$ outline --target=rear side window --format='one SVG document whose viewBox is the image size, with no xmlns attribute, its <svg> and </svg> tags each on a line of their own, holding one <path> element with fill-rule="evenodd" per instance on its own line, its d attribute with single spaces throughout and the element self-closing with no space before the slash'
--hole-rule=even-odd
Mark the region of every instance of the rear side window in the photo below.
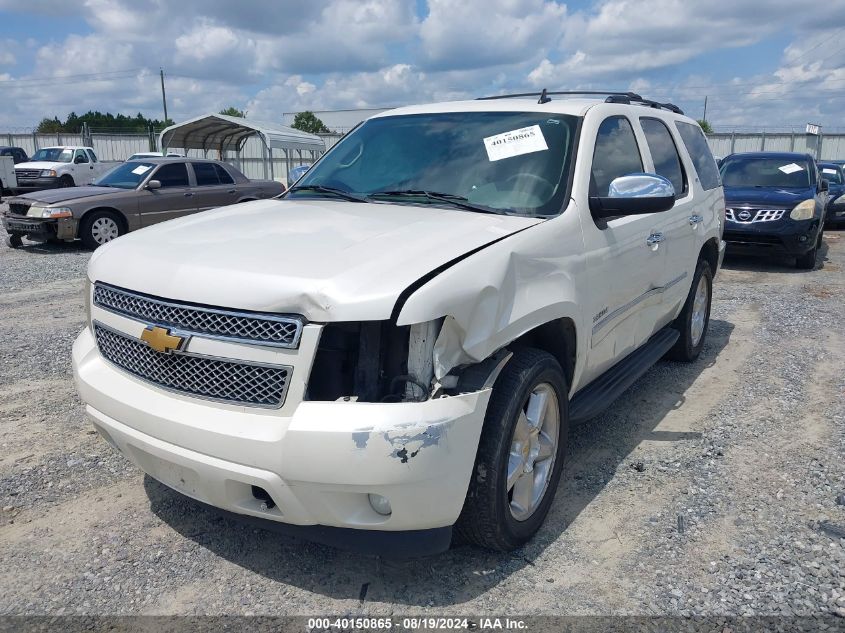
<svg viewBox="0 0 845 633">
<path fill-rule="evenodd" d="M 93 150 L 89 149 L 88 148 L 87 152 L 93 162 L 98 162 L 98 160 Z"/>
<path fill-rule="evenodd" d="M 626 117 L 616 116 L 605 119 L 601 124 L 597 134 L 592 165 L 590 189 L 590 195 L 607 196 L 610 184 L 615 178 L 633 173 L 639 173 L 643 171 L 643 166 L 635 136 L 631 124 Z"/>
<path fill-rule="evenodd" d="M 654 164 L 656 173 L 670 180 L 678 197 L 686 193 L 687 185 L 682 163 L 675 144 L 670 132 L 666 125 L 660 120 L 652 118 L 641 118 L 640 120 Z"/>
<path fill-rule="evenodd" d="M 196 178 L 197 184 L 199 186 L 217 185 L 220 184 L 217 174 L 212 163 L 192 163 Z"/>
<path fill-rule="evenodd" d="M 681 121 L 676 121 L 676 125 L 686 148 L 689 153 L 703 189 L 708 190 L 718 187 L 721 183 L 717 166 L 705 137 L 699 126 Z"/>
<path fill-rule="evenodd" d="M 213 163 L 213 166 L 215 170 L 220 183 L 225 184 L 234 184 L 234 181 L 230 174 L 219 164 Z"/>
<path fill-rule="evenodd" d="M 161 166 L 153 178 L 160 181 L 162 188 L 171 187 L 187 187 L 189 184 L 186 163 L 169 163 Z"/>
</svg>

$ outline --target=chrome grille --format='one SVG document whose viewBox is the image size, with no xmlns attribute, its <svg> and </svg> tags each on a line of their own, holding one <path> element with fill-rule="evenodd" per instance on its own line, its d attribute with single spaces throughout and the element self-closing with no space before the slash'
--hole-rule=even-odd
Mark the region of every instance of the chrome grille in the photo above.
<svg viewBox="0 0 845 633">
<path fill-rule="evenodd" d="M 238 312 L 215 308 L 207 308 L 176 303 L 98 283 L 94 290 L 94 304 L 105 309 L 148 323 L 177 328 L 184 331 L 221 339 L 253 344 L 261 344 L 287 348 L 298 348 L 303 322 L 299 317 Z"/>
<path fill-rule="evenodd" d="M 746 224 L 751 223 L 775 221 L 780 220 L 787 211 L 784 209 L 760 209 L 726 208 L 726 219 L 729 221 Z M 750 215 L 749 219 L 739 219 L 739 214 L 743 211 L 748 211 Z"/>
<path fill-rule="evenodd" d="M 39 169 L 15 169 L 16 178 L 31 179 L 35 179 L 39 177 L 41 170 Z"/>
<path fill-rule="evenodd" d="M 120 368 L 144 380 L 169 390 L 197 397 L 234 404 L 270 408 L 277 408 L 283 405 L 292 369 L 288 366 L 270 365 L 205 356 L 182 352 L 163 353 L 157 352 L 141 341 L 94 322 L 94 331 L 98 348 L 103 357 Z"/>
</svg>

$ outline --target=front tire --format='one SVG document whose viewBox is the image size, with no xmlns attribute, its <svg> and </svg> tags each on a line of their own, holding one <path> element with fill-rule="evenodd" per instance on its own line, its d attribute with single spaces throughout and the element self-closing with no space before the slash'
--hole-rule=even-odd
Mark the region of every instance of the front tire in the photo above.
<svg viewBox="0 0 845 633">
<path fill-rule="evenodd" d="M 700 259 L 697 265 L 690 291 L 681 314 L 677 317 L 672 326 L 680 332 L 680 336 L 673 347 L 667 352 L 666 357 L 671 360 L 690 362 L 696 360 L 702 350 L 708 329 L 712 299 L 712 283 L 713 277 L 710 265 L 706 260 Z"/>
<path fill-rule="evenodd" d="M 116 214 L 108 211 L 96 211 L 86 216 L 81 223 L 79 233 L 82 242 L 85 247 L 93 250 L 104 244 L 109 242 L 125 233 L 122 221 Z"/>
<path fill-rule="evenodd" d="M 464 540 L 489 549 L 507 551 L 520 547 L 538 531 L 549 511 L 562 471 L 568 436 L 568 391 L 563 371 L 555 358 L 546 352 L 530 348 L 516 350 L 496 381 L 488 407 L 465 503 L 456 525 L 457 532 Z"/>
<path fill-rule="evenodd" d="M 22 247 L 22 236 L 18 234 L 9 234 L 6 239 L 6 244 L 8 247 L 16 249 Z"/>
<path fill-rule="evenodd" d="M 59 188 L 65 188 L 74 187 L 75 183 L 72 177 L 68 175 L 64 175 L 59 178 L 58 185 Z"/>
</svg>

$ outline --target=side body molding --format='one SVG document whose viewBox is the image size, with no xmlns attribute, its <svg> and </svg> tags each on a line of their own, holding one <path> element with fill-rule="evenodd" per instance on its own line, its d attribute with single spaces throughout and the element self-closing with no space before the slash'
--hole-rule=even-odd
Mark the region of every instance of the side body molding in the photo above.
<svg viewBox="0 0 845 633">
<path fill-rule="evenodd" d="M 584 323 L 579 298 L 588 286 L 580 218 L 576 204 L 571 202 L 562 214 L 503 239 L 458 262 L 424 284 L 409 296 L 399 312 L 397 324 L 404 325 L 445 318 L 434 348 L 434 373 L 439 380 L 457 366 L 480 362 L 521 335 L 547 322 L 562 318 L 571 318 L 576 326 L 578 348 L 587 352 L 592 329 Z M 579 353 L 571 388 L 576 388 L 585 356 Z"/>
</svg>

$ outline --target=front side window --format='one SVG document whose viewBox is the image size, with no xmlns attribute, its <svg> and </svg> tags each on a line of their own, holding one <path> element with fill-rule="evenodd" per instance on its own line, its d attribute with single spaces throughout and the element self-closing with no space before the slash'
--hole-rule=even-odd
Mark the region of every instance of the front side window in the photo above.
<svg viewBox="0 0 845 633">
<path fill-rule="evenodd" d="M 87 163 L 90 161 L 89 160 L 84 150 L 76 150 L 75 162 L 83 163 Z"/>
<path fill-rule="evenodd" d="M 185 187 L 189 186 L 187 168 L 186 163 L 171 163 L 163 165 L 153 174 L 153 179 L 160 181 L 162 188 L 173 187 Z"/>
<path fill-rule="evenodd" d="M 641 118 L 640 120 L 654 164 L 655 172 L 671 181 L 677 198 L 685 194 L 687 189 L 685 176 L 680 157 L 671 134 L 663 121 L 653 118 Z"/>
<path fill-rule="evenodd" d="M 676 121 L 676 125 L 685 146 L 691 158 L 703 189 L 708 191 L 721 185 L 718 168 L 700 126 L 682 121 Z"/>
<path fill-rule="evenodd" d="M 723 182 L 725 187 L 759 187 L 800 188 L 805 189 L 811 187 L 814 182 L 810 167 L 806 160 L 797 160 L 749 156 L 738 156 L 733 158 L 729 157 L 723 162 L 721 172 Z"/>
<path fill-rule="evenodd" d="M 332 188 L 356 195 L 366 201 L 451 206 L 445 199 L 465 202 L 465 209 L 546 216 L 560 213 L 568 198 L 569 173 L 578 119 L 569 115 L 526 112 L 455 112 L 379 117 L 366 121 L 333 147 L 325 157 L 302 177 L 287 195 L 297 198 L 326 196 L 316 188 Z M 425 194 L 438 194 L 439 200 Z"/>
<path fill-rule="evenodd" d="M 590 195 L 601 196 L 608 195 L 610 184 L 616 178 L 634 173 L 640 173 L 644 170 L 639 150 L 631 124 L 626 117 L 618 116 L 606 118 L 600 125 L 596 139 L 591 172 Z"/>
</svg>

